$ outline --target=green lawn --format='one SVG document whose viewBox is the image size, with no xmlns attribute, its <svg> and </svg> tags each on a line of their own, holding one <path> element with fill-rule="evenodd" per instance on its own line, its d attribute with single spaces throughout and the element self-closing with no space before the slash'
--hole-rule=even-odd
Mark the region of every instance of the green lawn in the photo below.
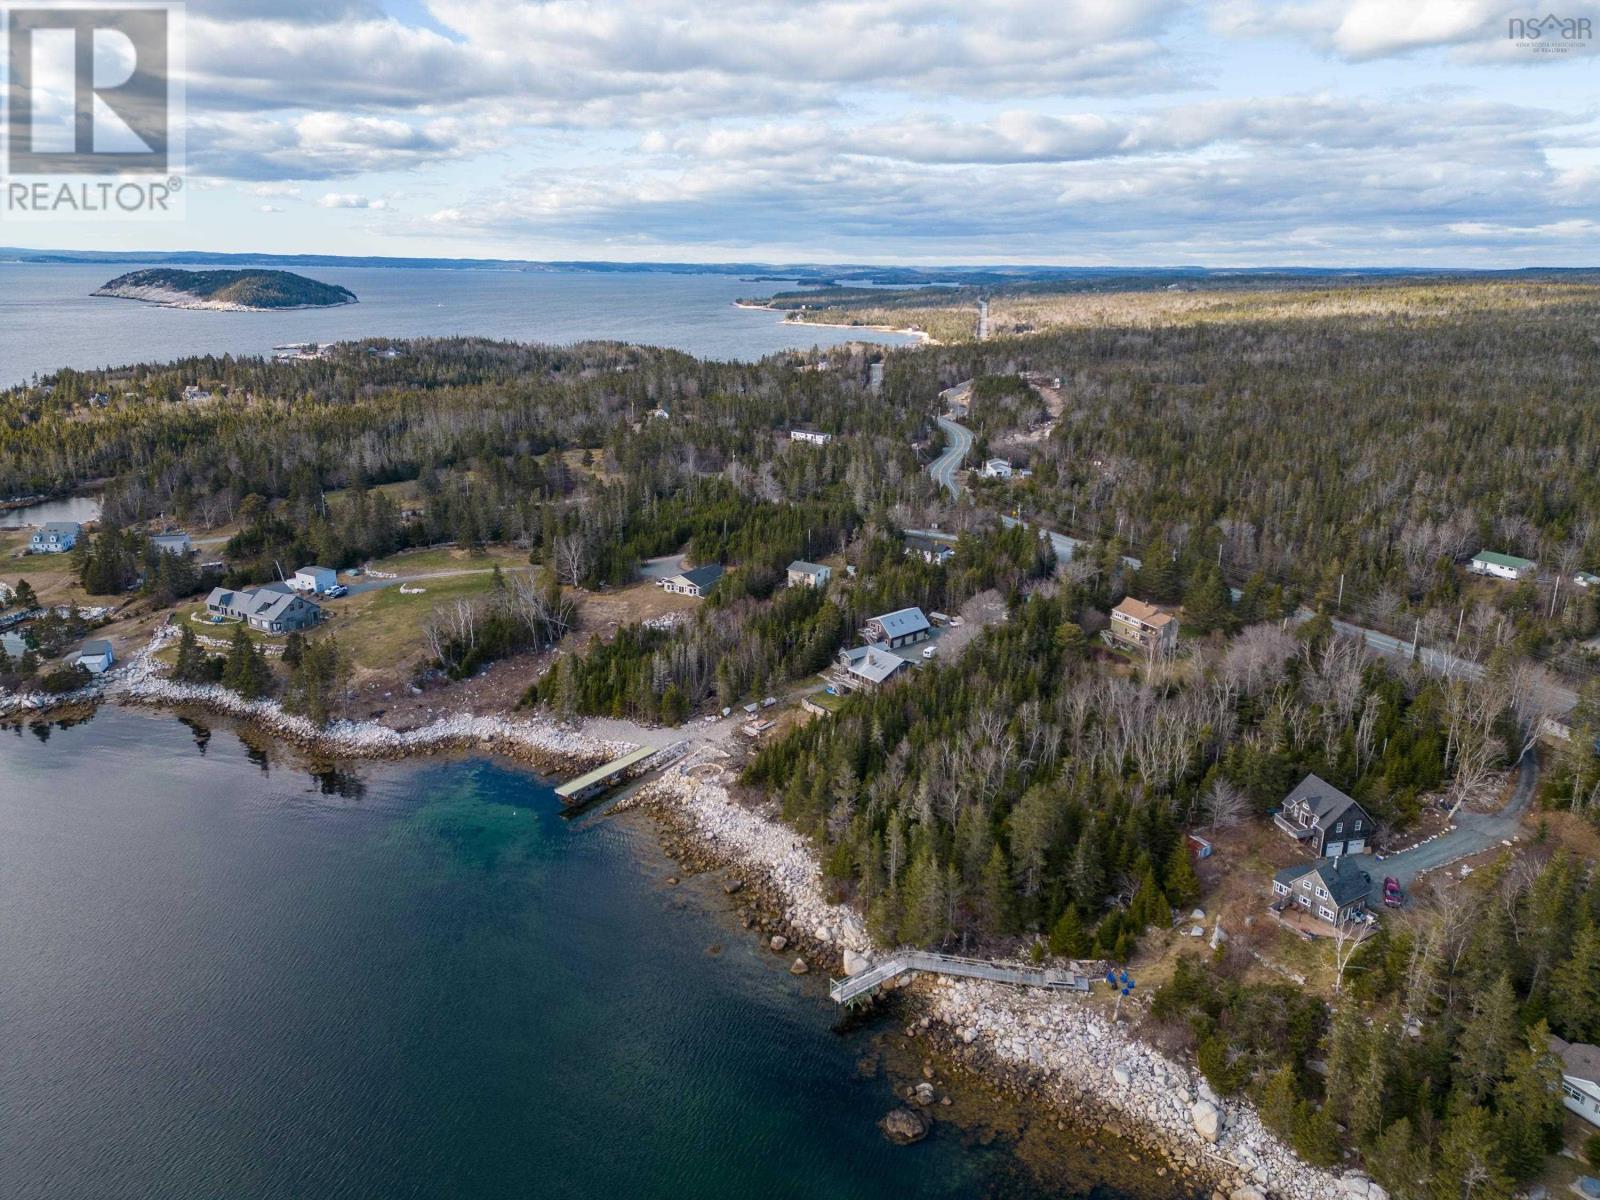
<svg viewBox="0 0 1600 1200">
<path fill-rule="evenodd" d="M 487 592 L 492 585 L 492 575 L 486 573 L 432 579 L 420 585 L 426 590 L 421 594 L 402 594 L 397 584 L 327 605 L 333 615 L 322 628 L 333 633 L 356 666 L 372 669 L 396 667 L 414 659 L 422 650 L 421 625 L 436 606 Z"/>
</svg>

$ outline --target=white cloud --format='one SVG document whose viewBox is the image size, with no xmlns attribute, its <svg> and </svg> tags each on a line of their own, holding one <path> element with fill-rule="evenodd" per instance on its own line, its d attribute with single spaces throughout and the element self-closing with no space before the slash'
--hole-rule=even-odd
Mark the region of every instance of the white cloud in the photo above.
<svg viewBox="0 0 1600 1200">
<path fill-rule="evenodd" d="M 318 206 L 325 209 L 383 209 L 387 207 L 386 201 L 379 199 L 373 199 L 358 193 L 330 193 L 322 196 L 318 202 Z"/>
</svg>

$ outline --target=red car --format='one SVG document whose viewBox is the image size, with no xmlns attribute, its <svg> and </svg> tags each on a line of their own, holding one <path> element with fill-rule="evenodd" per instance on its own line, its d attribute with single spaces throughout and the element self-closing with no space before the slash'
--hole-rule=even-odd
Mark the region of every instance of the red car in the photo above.
<svg viewBox="0 0 1600 1200">
<path fill-rule="evenodd" d="M 1383 903 L 1386 907 L 1395 908 L 1401 908 L 1404 902 L 1404 897 L 1399 880 L 1395 877 L 1390 876 L 1385 878 L 1383 885 Z"/>
</svg>

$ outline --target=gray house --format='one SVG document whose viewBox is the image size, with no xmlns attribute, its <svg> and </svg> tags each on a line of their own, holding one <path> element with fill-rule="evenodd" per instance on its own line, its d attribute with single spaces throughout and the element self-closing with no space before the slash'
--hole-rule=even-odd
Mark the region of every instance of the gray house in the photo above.
<svg viewBox="0 0 1600 1200">
<path fill-rule="evenodd" d="M 286 584 L 273 583 L 252 588 L 238 589 L 214 588 L 206 600 L 207 610 L 215 615 L 243 621 L 251 628 L 266 633 L 283 634 L 305 630 L 316 625 L 323 618 L 323 609 L 313 601 L 292 591 Z"/>
<path fill-rule="evenodd" d="M 921 609 L 916 607 L 910 607 L 870 618 L 860 632 L 865 642 L 885 645 L 891 649 L 923 641 L 931 636 L 931 625 Z"/>
<path fill-rule="evenodd" d="M 662 582 L 663 589 L 671 593 L 691 596 L 698 598 L 707 594 L 721 578 L 725 570 L 720 564 L 708 564 L 665 578 Z"/>
<path fill-rule="evenodd" d="M 1341 925 L 1365 912 L 1367 898 L 1372 889 L 1371 877 L 1349 857 L 1293 865 L 1276 873 L 1273 882 L 1274 899 L 1272 907 L 1277 912 L 1293 906 L 1330 925 Z"/>
<path fill-rule="evenodd" d="M 831 570 L 828 566 L 803 560 L 794 560 L 787 566 L 787 587 L 806 586 L 817 588 L 826 588 L 831 578 Z"/>
<path fill-rule="evenodd" d="M 1375 822 L 1355 800 L 1314 774 L 1310 774 L 1288 795 L 1273 822 L 1284 832 L 1299 841 L 1318 856 L 1337 858 L 1343 855 L 1362 853 L 1375 832 Z"/>
</svg>

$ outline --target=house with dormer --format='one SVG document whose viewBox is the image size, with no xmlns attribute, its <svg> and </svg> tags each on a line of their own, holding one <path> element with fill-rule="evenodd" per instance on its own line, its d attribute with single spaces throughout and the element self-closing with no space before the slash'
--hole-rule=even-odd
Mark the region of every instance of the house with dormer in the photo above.
<svg viewBox="0 0 1600 1200">
<path fill-rule="evenodd" d="M 1352 798 L 1314 774 L 1309 774 L 1286 798 L 1274 819 L 1275 825 L 1319 857 L 1335 858 L 1363 852 L 1376 831 L 1375 822 L 1362 806 Z"/>
<path fill-rule="evenodd" d="M 1372 890 L 1372 880 L 1365 870 L 1351 858 L 1344 857 L 1299 864 L 1281 870 L 1274 875 L 1272 908 L 1276 913 L 1292 908 L 1332 926 L 1339 926 L 1363 916 L 1366 911 L 1366 901 Z"/>
</svg>

